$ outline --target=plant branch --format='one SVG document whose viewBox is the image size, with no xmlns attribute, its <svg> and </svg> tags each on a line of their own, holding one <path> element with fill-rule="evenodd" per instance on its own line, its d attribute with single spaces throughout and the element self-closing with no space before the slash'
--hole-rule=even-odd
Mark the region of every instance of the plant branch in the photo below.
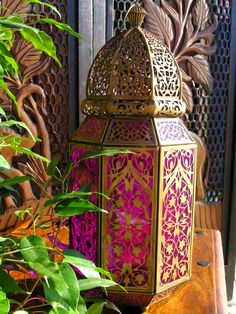
<svg viewBox="0 0 236 314">
<path fill-rule="evenodd" d="M 39 276 L 36 280 L 32 288 L 31 289 L 31 290 L 24 300 L 22 302 L 17 308 L 16 311 L 21 310 L 19 309 L 23 309 L 24 305 L 27 303 L 30 298 L 30 297 L 37 286 L 41 280 L 42 276 L 39 275 Z"/>
</svg>

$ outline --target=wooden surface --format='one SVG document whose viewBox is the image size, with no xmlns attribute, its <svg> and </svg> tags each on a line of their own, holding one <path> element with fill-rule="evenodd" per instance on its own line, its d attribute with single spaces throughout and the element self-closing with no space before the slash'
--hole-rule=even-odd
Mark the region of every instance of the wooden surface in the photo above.
<svg viewBox="0 0 236 314">
<path fill-rule="evenodd" d="M 208 230 L 204 230 L 202 234 L 195 233 L 193 255 L 193 270 L 192 279 L 185 283 L 180 287 L 168 298 L 156 304 L 155 297 L 144 313 L 147 314 L 170 314 L 174 313 L 183 314 L 223 314 L 227 313 L 227 305 L 225 279 L 222 249 L 221 236 L 219 231 Z M 196 264 L 201 261 L 205 261 L 209 262 L 209 265 L 204 267 Z"/>
<path fill-rule="evenodd" d="M 223 210 L 222 206 L 223 206 L 222 202 L 215 203 L 213 204 L 209 204 L 202 201 L 196 201 L 195 206 L 195 228 L 208 229 L 213 229 L 217 230 L 222 231 L 222 214 Z"/>
</svg>

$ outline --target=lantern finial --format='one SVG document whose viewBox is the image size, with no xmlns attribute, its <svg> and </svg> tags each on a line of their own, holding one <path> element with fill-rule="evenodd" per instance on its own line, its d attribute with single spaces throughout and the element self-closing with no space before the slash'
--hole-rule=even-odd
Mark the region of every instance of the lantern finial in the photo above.
<svg viewBox="0 0 236 314">
<path fill-rule="evenodd" d="M 142 24 L 144 19 L 147 14 L 143 7 L 142 8 L 141 2 L 140 0 L 136 0 L 134 4 L 130 9 L 128 13 L 128 17 L 130 24 L 131 27 L 141 27 Z"/>
</svg>

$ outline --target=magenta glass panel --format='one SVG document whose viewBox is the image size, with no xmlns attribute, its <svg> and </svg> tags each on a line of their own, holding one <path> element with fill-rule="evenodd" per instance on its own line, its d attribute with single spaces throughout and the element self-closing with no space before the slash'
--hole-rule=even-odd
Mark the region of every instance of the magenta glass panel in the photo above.
<svg viewBox="0 0 236 314">
<path fill-rule="evenodd" d="M 104 191 L 110 198 L 105 207 L 108 213 L 103 219 L 103 242 L 102 244 L 103 256 L 102 266 L 108 269 L 112 274 L 115 280 L 126 287 L 138 287 L 143 290 L 151 287 L 154 276 L 153 270 L 155 261 L 152 238 L 155 238 L 155 228 L 153 231 L 153 223 L 155 223 L 155 209 L 154 182 L 154 150 L 149 150 L 145 151 L 136 151 L 137 154 L 133 154 L 119 155 L 115 157 L 108 157 L 105 162 L 104 169 L 106 176 L 104 180 Z"/>
<path fill-rule="evenodd" d="M 157 129 L 158 137 L 160 141 L 160 143 L 164 145 L 167 144 L 189 143 L 193 142 L 192 141 L 185 127 L 179 119 L 164 119 L 156 118 L 155 121 Z"/>
<path fill-rule="evenodd" d="M 83 254 L 89 259 L 96 262 L 97 256 L 97 213 L 90 212 L 80 215 L 76 216 L 72 218 L 72 244 L 73 248 L 77 250 Z M 88 160 L 81 162 L 76 166 L 72 172 L 71 176 L 72 182 L 72 187 L 75 192 L 83 185 L 89 185 L 91 191 L 98 191 L 98 159 L 88 159 Z M 79 148 L 75 146 L 73 147 L 72 158 L 73 162 L 75 163 L 84 155 L 90 150 L 86 147 L 80 146 Z M 98 206 L 98 199 L 96 195 L 92 195 L 89 200 Z"/>
<path fill-rule="evenodd" d="M 163 194 L 160 199 L 163 199 L 162 207 L 161 226 L 161 247 L 160 251 L 161 257 L 161 262 L 159 266 L 161 268 L 160 277 L 161 285 L 165 285 L 189 275 L 191 252 L 192 229 L 193 207 L 194 164 L 194 149 L 173 149 L 167 148 L 162 155 L 163 159 L 163 173 L 162 182 Z"/>
<path fill-rule="evenodd" d="M 144 144 L 148 144 L 155 145 L 155 141 L 151 119 L 128 119 L 112 119 L 111 123 L 104 141 L 105 144 L 125 144 L 127 143 L 139 145 Z"/>
</svg>

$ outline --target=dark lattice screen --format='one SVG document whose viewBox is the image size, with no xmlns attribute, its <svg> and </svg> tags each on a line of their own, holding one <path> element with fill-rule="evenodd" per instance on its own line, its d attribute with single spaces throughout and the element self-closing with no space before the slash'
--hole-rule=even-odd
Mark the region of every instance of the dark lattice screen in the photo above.
<svg viewBox="0 0 236 314">
<path fill-rule="evenodd" d="M 209 3 L 211 10 L 217 17 L 218 21 L 218 27 L 215 34 L 215 39 L 217 48 L 215 54 L 210 59 L 211 70 L 214 80 L 214 87 L 212 95 L 209 97 L 204 96 L 201 88 L 196 88 L 194 92 L 194 101 L 195 105 L 192 113 L 189 117 L 189 127 L 203 139 L 208 149 L 210 165 L 208 187 L 207 192 L 208 200 L 209 202 L 222 200 L 223 194 L 224 165 L 225 151 L 226 116 L 228 102 L 228 90 L 229 74 L 230 52 L 230 40 L 231 18 L 231 6 L 228 1 L 216 0 L 211 0 Z"/>
<path fill-rule="evenodd" d="M 46 25 L 42 28 L 52 36 L 57 49 L 58 56 L 62 66 L 60 69 L 53 61 L 50 67 L 45 74 L 41 75 L 38 82 L 45 89 L 47 96 L 47 111 L 48 115 L 45 119 L 50 138 L 52 155 L 60 152 L 61 160 L 66 161 L 68 153 L 69 122 L 68 90 L 69 79 L 68 78 L 68 36 L 61 31 L 59 31 L 54 27 L 50 27 Z M 56 6 L 61 14 L 62 22 L 67 23 L 67 0 L 54 0 L 50 2 Z M 40 13 L 46 12 L 46 15 L 58 19 L 58 17 L 56 13 L 45 7 L 43 8 L 37 5 L 36 4 L 33 8 L 35 12 Z"/>
<path fill-rule="evenodd" d="M 202 138 L 208 149 L 210 166 L 209 173 L 209 178 L 207 192 L 207 198 L 208 202 L 216 202 L 222 200 L 223 196 L 223 188 L 225 153 L 226 116 L 228 101 L 228 83 L 229 79 L 230 45 L 231 13 L 231 2 L 224 0 L 209 0 L 210 11 L 217 16 L 218 22 L 218 28 L 215 37 L 217 49 L 215 55 L 210 58 L 211 71 L 214 78 L 214 90 L 211 96 L 205 96 L 201 87 L 196 86 L 194 89 L 194 101 L 195 105 L 192 114 L 186 118 L 186 122 L 189 128 L 196 133 Z M 123 20 L 127 11 L 133 2 L 132 0 L 114 0 L 115 15 L 114 24 L 114 33 L 119 32 L 123 26 Z"/>
</svg>

